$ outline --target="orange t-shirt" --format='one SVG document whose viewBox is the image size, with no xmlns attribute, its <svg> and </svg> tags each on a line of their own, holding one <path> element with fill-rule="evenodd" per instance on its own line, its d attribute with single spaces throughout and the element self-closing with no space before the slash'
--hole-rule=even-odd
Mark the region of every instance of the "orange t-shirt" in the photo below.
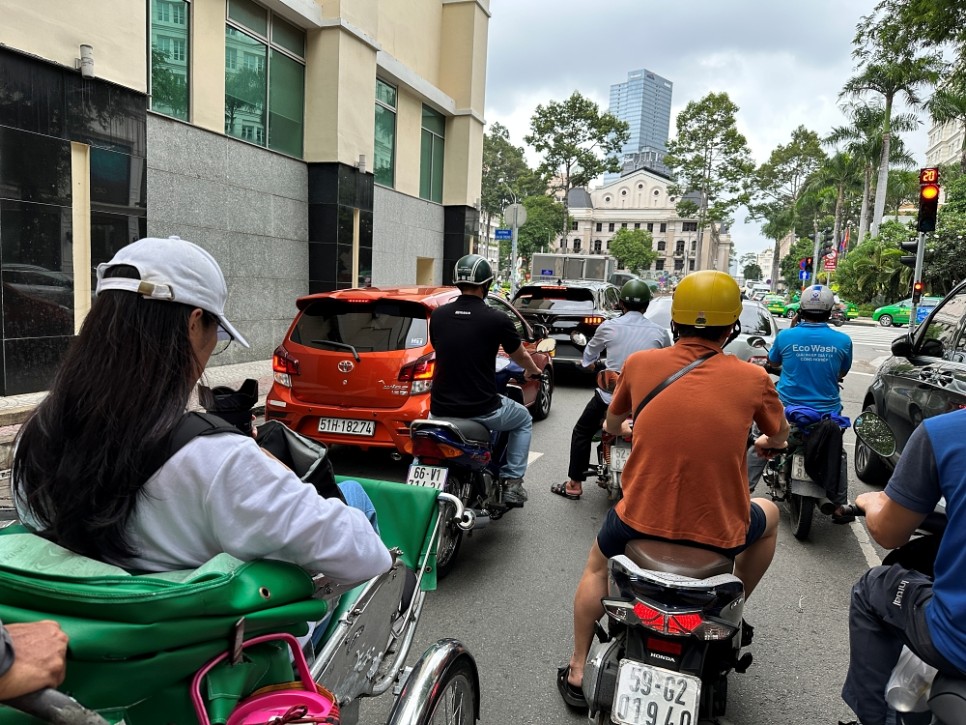
<svg viewBox="0 0 966 725">
<path fill-rule="evenodd" d="M 634 424 L 632 450 L 622 475 L 623 496 L 615 511 L 626 524 L 643 533 L 673 540 L 687 540 L 722 548 L 732 548 L 745 543 L 749 522 L 750 499 L 746 463 L 747 438 L 753 419 L 764 434 L 773 435 L 779 432 L 784 413 L 774 385 L 763 368 L 721 352 L 715 343 L 695 338 L 684 338 L 669 348 L 635 352 L 626 359 L 608 412 L 616 414 L 633 413 L 637 406 L 659 383 L 706 352 L 716 349 L 720 352 L 668 386 L 647 404 Z"/>
</svg>

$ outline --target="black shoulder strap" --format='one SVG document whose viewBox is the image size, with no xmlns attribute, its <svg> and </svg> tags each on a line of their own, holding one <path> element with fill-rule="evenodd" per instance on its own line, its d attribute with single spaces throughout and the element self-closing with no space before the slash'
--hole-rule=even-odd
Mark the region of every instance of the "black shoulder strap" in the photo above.
<svg viewBox="0 0 966 725">
<path fill-rule="evenodd" d="M 637 407 L 634 413 L 633 419 L 634 423 L 644 407 L 657 395 L 667 387 L 680 378 L 713 356 L 717 354 L 717 351 L 712 350 L 696 359 L 661 382 L 647 395 Z"/>
<path fill-rule="evenodd" d="M 184 446 L 196 437 L 222 433 L 233 433 L 244 435 L 236 426 L 231 425 L 221 418 L 213 414 L 198 412 L 189 412 L 184 414 L 178 424 L 173 428 L 168 437 L 167 447 L 162 446 L 147 477 L 149 478 L 155 473 Z"/>
</svg>

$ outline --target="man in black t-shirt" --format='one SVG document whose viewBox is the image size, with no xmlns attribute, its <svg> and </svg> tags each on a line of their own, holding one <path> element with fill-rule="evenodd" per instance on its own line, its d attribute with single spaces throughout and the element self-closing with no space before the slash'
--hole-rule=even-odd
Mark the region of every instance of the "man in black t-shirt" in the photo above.
<svg viewBox="0 0 966 725">
<path fill-rule="evenodd" d="M 491 430 L 508 431 L 507 460 L 500 472 L 504 503 L 512 507 L 522 507 L 528 495 L 522 485 L 527 463 L 532 425 L 531 416 L 524 406 L 497 393 L 494 362 L 501 345 L 510 358 L 523 367 L 529 377 L 539 377 L 541 373 L 524 347 L 512 321 L 505 315 L 489 307 L 485 301 L 493 275 L 489 263 L 480 255 L 466 255 L 456 263 L 454 279 L 462 294 L 454 301 L 435 310 L 431 317 L 430 336 L 436 355 L 436 367 L 431 396 L 431 415 L 439 417 L 456 417 L 476 420 Z"/>
</svg>

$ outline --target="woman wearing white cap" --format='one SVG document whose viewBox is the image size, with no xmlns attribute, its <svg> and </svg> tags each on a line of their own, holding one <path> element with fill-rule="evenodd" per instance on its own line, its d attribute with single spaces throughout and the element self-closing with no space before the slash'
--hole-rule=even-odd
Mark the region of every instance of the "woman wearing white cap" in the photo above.
<svg viewBox="0 0 966 725">
<path fill-rule="evenodd" d="M 363 581 L 387 570 L 391 556 L 363 513 L 336 500 L 322 498 L 286 467 L 264 455 L 252 438 L 229 433 L 196 437 L 165 461 L 168 437 L 184 415 L 189 396 L 213 353 L 234 340 L 248 348 L 248 343 L 223 315 L 228 289 L 216 260 L 202 248 L 176 237 L 165 239 L 143 239 L 121 249 L 111 261 L 97 268 L 97 296 L 46 397 L 20 432 L 14 462 L 14 491 L 22 521 L 43 536 L 79 554 L 146 572 L 195 568 L 222 551 L 244 560 L 263 558 L 289 561 L 343 583 Z"/>
</svg>

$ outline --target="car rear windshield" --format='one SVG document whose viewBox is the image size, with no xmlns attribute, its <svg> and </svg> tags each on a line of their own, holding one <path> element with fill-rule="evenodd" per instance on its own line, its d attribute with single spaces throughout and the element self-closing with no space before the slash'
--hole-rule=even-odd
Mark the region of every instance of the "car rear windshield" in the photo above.
<svg viewBox="0 0 966 725">
<path fill-rule="evenodd" d="M 739 319 L 742 334 L 770 335 L 772 331 L 771 327 L 772 323 L 771 315 L 765 310 L 755 307 L 747 306 L 743 306 Z"/>
<path fill-rule="evenodd" d="M 300 315 L 291 336 L 293 342 L 309 347 L 328 350 L 353 348 L 357 352 L 384 352 L 423 347 L 428 343 L 428 310 L 422 304 L 389 300 L 365 301 L 353 301 L 334 299 L 323 299 L 312 302 Z"/>
<path fill-rule="evenodd" d="M 577 287 L 547 286 L 549 287 L 524 287 L 519 290 L 513 302 L 514 307 L 521 311 L 552 310 L 556 312 L 571 311 L 593 311 L 595 306 L 593 291 L 589 289 Z"/>
</svg>

